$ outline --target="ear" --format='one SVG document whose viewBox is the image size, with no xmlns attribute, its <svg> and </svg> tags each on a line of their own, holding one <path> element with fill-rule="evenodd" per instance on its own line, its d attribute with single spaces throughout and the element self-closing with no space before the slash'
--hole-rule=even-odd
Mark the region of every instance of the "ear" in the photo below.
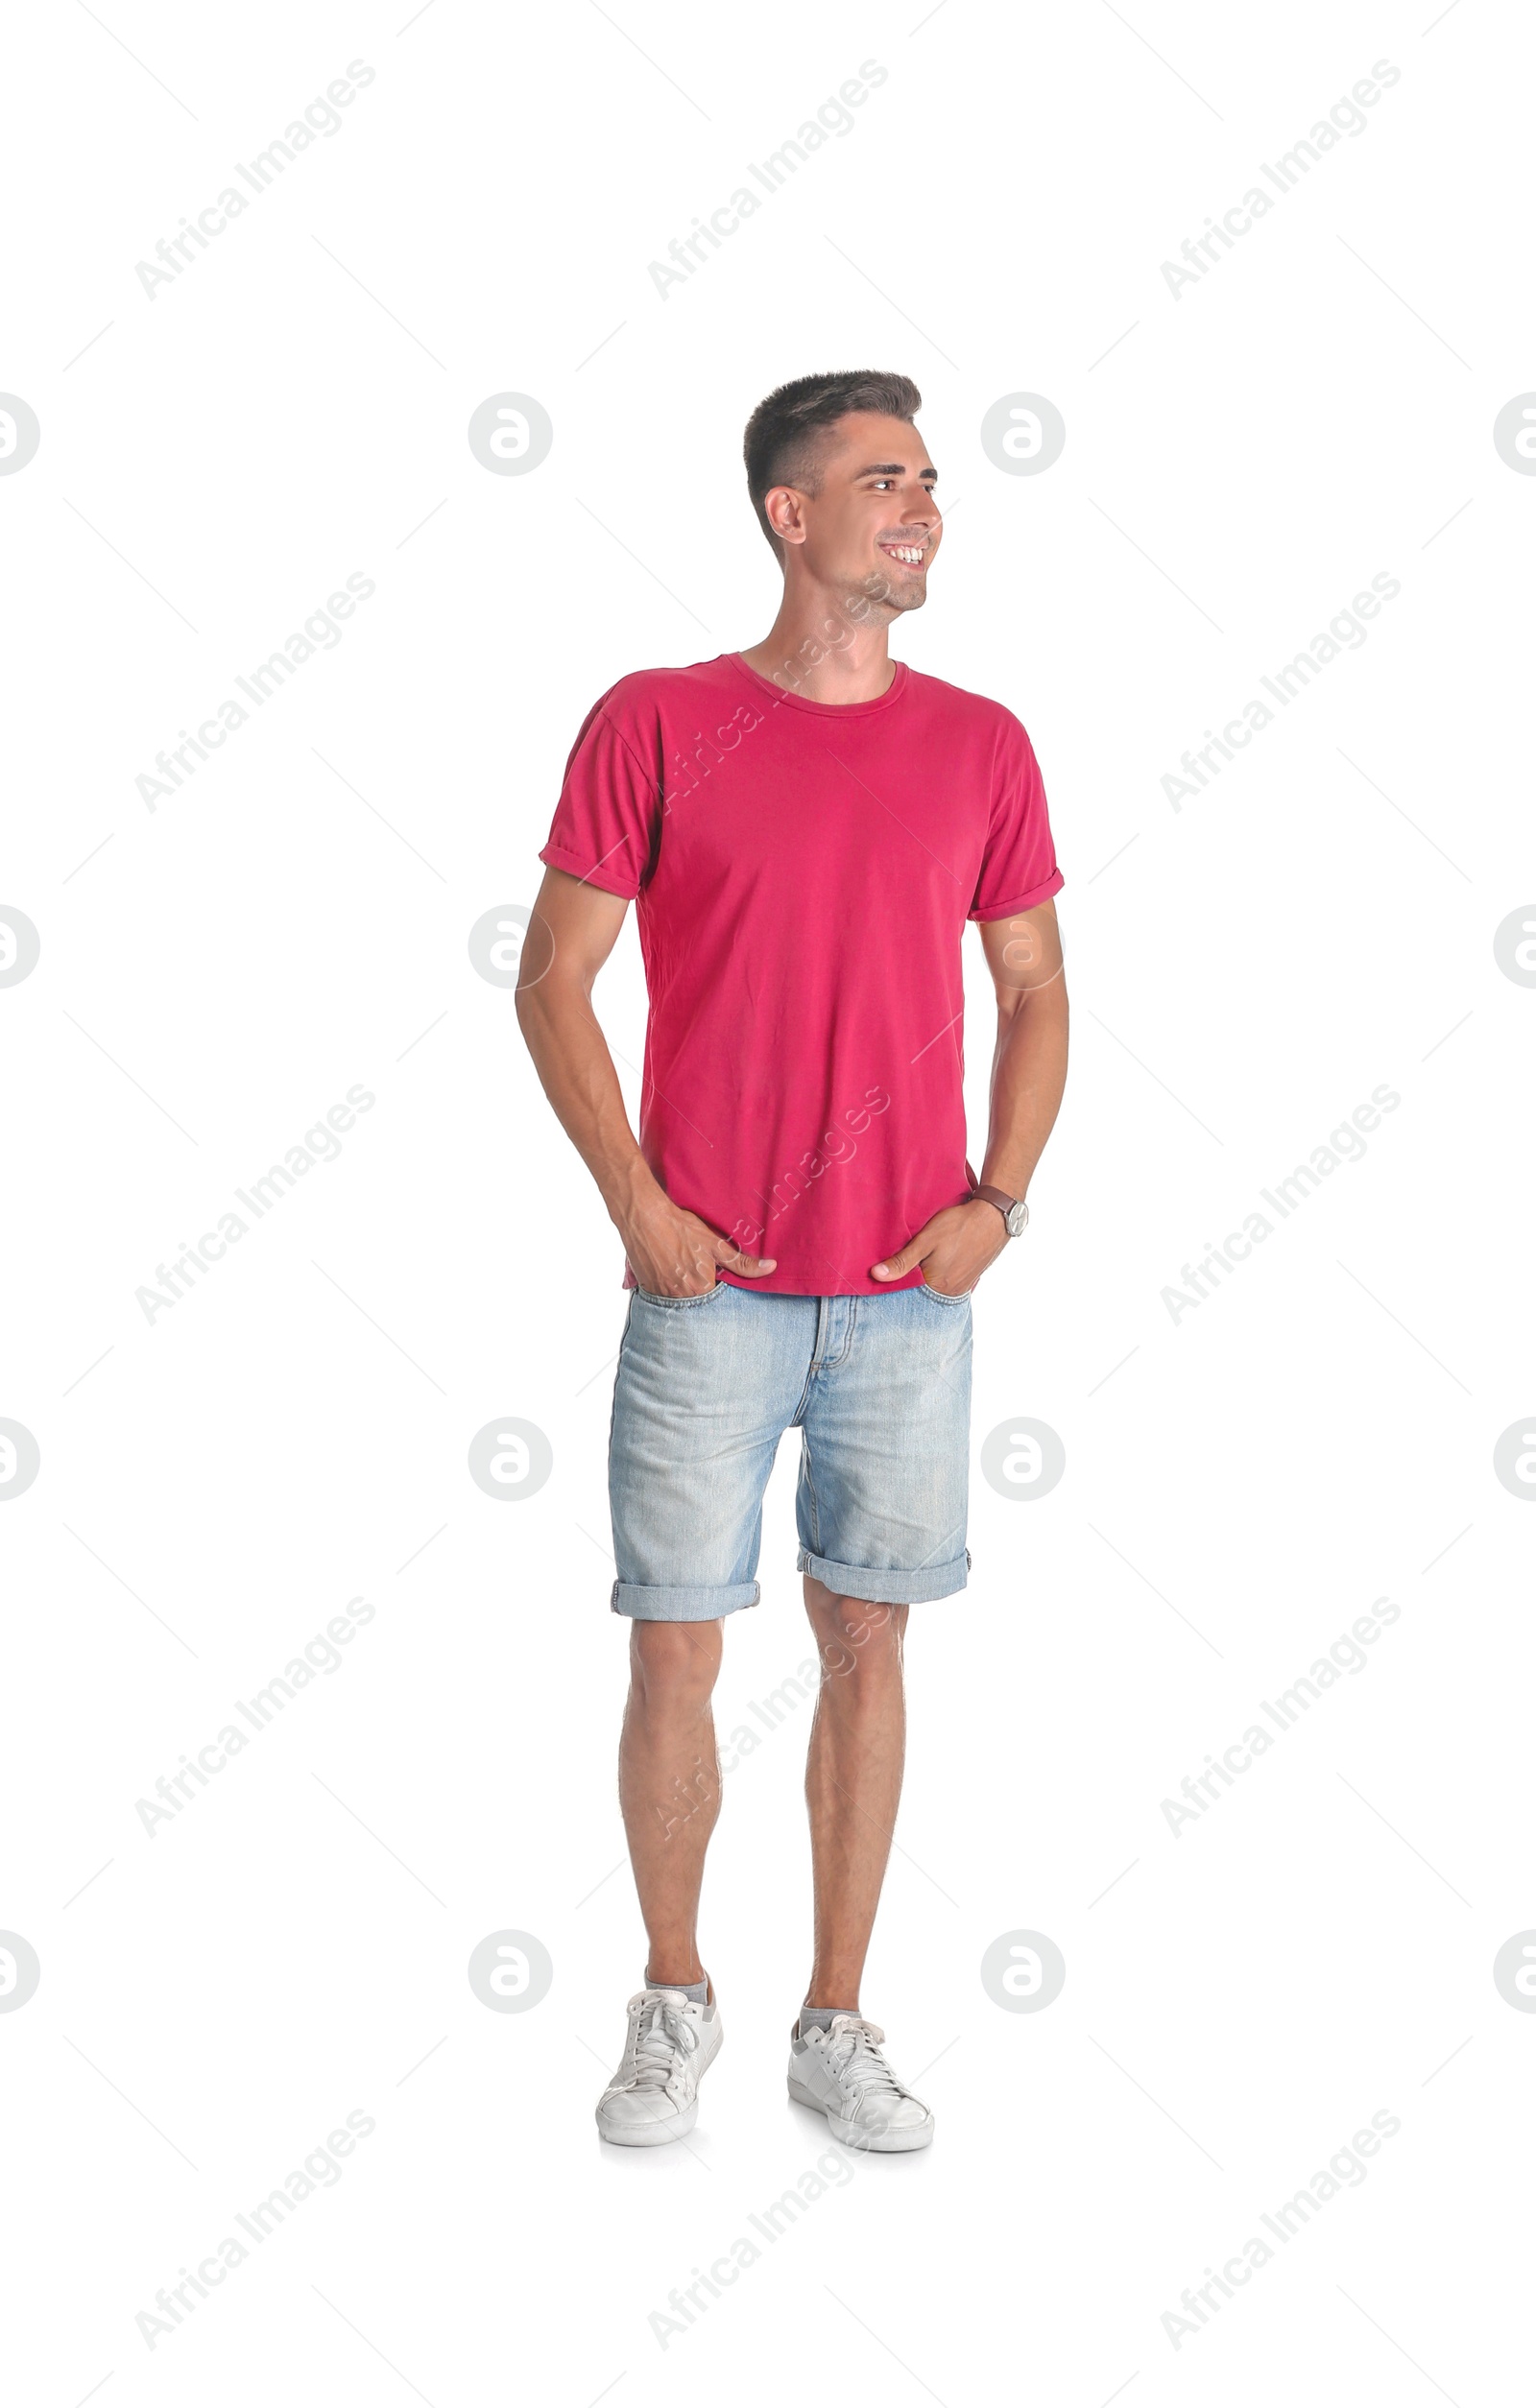
<svg viewBox="0 0 1536 2408">
<path fill-rule="evenodd" d="M 785 485 L 770 489 L 764 499 L 764 511 L 775 536 L 785 544 L 804 543 L 806 534 L 803 513 L 802 496 L 797 489 Z"/>
</svg>

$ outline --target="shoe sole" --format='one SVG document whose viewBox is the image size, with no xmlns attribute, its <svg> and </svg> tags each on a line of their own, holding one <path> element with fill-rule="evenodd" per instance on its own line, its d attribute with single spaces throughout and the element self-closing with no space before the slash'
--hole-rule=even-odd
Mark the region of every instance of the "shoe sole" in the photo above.
<svg viewBox="0 0 1536 2408">
<path fill-rule="evenodd" d="M 656 2147 L 685 2137 L 695 2127 L 698 2115 L 698 2087 L 723 2042 L 723 2026 L 717 2015 L 712 2044 L 708 2046 L 699 2069 L 693 2102 L 674 2114 L 638 2127 L 628 2124 L 617 2126 L 605 2119 L 601 2107 L 595 2111 L 600 2138 L 613 2145 L 636 2147 Z"/>
<path fill-rule="evenodd" d="M 905 2128 L 892 2127 L 882 2133 L 872 2132 L 869 2128 L 851 2124 L 816 2098 L 791 2076 L 787 2085 L 789 2098 L 794 2103 L 810 2110 L 824 2118 L 833 2138 L 845 2145 L 870 2153 L 895 2153 L 909 2152 L 929 2145 L 934 2137 L 935 2124 L 931 2113 L 924 2125 Z"/>
</svg>

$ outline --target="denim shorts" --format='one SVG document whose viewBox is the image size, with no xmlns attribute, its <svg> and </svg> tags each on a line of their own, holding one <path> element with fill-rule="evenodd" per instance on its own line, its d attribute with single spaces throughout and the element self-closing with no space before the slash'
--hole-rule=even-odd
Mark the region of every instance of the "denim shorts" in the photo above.
<svg viewBox="0 0 1536 2408">
<path fill-rule="evenodd" d="M 966 1587 L 972 1303 L 919 1285 L 876 1296 L 768 1295 L 724 1281 L 696 1297 L 663 1298 L 634 1290 L 621 1345 L 610 1435 L 610 1489 L 616 1569 L 612 1610 L 645 1621 L 708 1621 L 756 1604 L 763 1496 L 781 1433 L 797 1426 L 803 1434 L 797 1497 L 798 1566 L 838 1594 L 877 1603 L 939 1600 Z"/>
</svg>

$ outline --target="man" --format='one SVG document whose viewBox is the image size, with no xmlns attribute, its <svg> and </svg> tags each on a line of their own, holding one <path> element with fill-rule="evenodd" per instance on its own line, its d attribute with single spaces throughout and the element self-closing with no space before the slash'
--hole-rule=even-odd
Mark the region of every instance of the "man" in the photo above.
<svg viewBox="0 0 1536 2408">
<path fill-rule="evenodd" d="M 806 1764 L 815 1889 L 814 1962 L 792 2038 L 788 2091 L 851 2146 L 903 2151 L 930 2141 L 934 2117 L 894 2074 L 860 2006 L 860 1984 L 900 1795 L 904 1739 L 902 1648 L 909 1607 L 953 1596 L 966 1585 L 972 1290 L 1026 1219 L 1023 1200 L 1063 1095 L 1068 1023 L 1053 897 L 1060 885 L 1039 770 L 1025 730 L 1005 708 L 890 660 L 890 624 L 922 604 L 942 534 L 935 470 L 913 420 L 922 398 L 906 377 L 865 372 L 803 378 L 767 396 L 745 430 L 748 490 L 784 578 L 772 631 L 748 652 L 624 678 L 593 706 L 571 753 L 523 955 L 518 1017 L 547 1096 L 595 1180 L 624 1244 L 629 1306 L 616 1376 L 609 1466 L 619 1614 L 631 1619 L 631 1686 L 620 1749 L 621 1803 L 650 1953 L 618 2072 L 596 2111 L 606 2140 L 646 2146 L 686 2134 L 722 2024 L 695 1935 L 703 1866 L 721 1794 L 710 1705 L 726 1615 L 756 1604 L 762 1496 L 780 1434 L 800 1428 L 799 1565 L 823 1671 Z M 637 1144 L 589 995 L 635 899 L 650 1003 Z M 977 920 L 999 1008 L 981 1181 L 965 1159 L 961 934 Z"/>
</svg>

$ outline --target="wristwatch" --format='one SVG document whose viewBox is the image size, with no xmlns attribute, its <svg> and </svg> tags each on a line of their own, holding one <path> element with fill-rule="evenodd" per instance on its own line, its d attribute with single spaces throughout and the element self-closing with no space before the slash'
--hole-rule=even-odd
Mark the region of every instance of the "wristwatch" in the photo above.
<svg viewBox="0 0 1536 2408">
<path fill-rule="evenodd" d="M 1011 1198 L 1001 1190 L 992 1185 L 977 1183 L 972 1190 L 972 1197 L 985 1200 L 1002 1215 L 1008 1237 L 1015 1238 L 1020 1235 L 1029 1218 L 1027 1203 L 1021 1199 Z"/>
</svg>

